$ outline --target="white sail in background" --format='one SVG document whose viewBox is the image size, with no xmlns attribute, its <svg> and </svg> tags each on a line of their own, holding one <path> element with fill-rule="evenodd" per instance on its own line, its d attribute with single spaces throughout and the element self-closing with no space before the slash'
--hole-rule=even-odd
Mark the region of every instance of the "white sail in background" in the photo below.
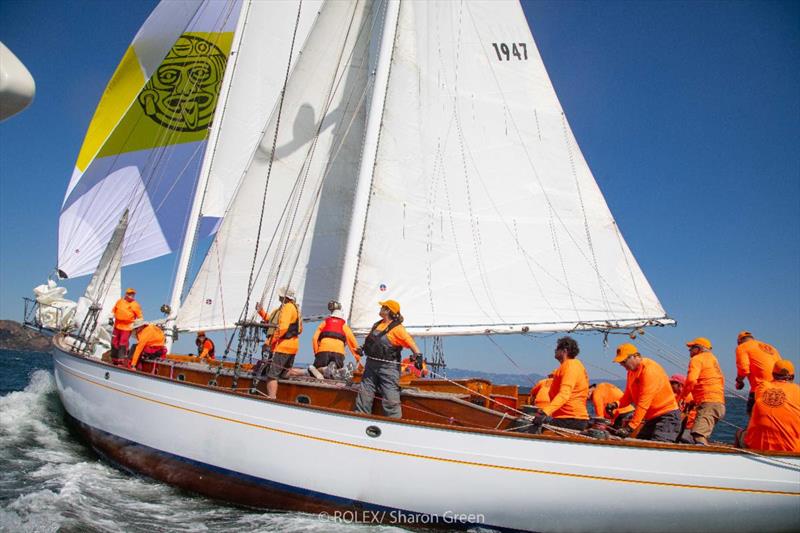
<svg viewBox="0 0 800 533">
<path fill-rule="evenodd" d="M 284 104 L 273 113 L 212 245 L 178 314 L 177 327 L 186 330 L 231 328 L 241 318 L 248 296 L 248 286 L 256 247 L 258 251 L 253 276 L 253 290 L 249 298 L 251 305 L 281 285 L 292 285 L 305 314 L 323 314 L 326 302 L 337 292 L 354 186 L 363 136 L 364 110 L 366 106 L 370 39 L 375 29 L 372 2 L 327 2 L 320 13 L 289 79 Z M 275 156 L 271 158 L 276 129 Z"/>
<path fill-rule="evenodd" d="M 560 330 L 601 325 L 631 325 L 665 317 L 665 313 L 623 239 L 571 131 L 538 52 L 520 5 L 515 1 L 458 1 L 402 2 L 375 167 L 350 316 L 353 329 L 367 330 L 374 320 L 378 300 L 390 298 L 401 301 L 406 327 L 415 334 L 459 334 L 537 330 Z"/>
<path fill-rule="evenodd" d="M 123 244 L 128 225 L 129 212 L 125 210 L 112 234 L 111 238 L 104 251 L 97 268 L 85 290 L 84 294 L 78 301 L 75 323 L 80 326 L 87 314 L 90 306 L 97 305 L 102 307 L 96 323 L 100 326 L 106 324 L 116 302 L 121 296 L 121 271 L 123 248 Z"/>
</svg>

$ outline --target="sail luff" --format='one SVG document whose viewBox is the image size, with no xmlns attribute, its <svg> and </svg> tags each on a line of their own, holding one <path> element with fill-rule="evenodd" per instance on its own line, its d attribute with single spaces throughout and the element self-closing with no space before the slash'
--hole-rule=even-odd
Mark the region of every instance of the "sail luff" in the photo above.
<svg viewBox="0 0 800 533">
<path fill-rule="evenodd" d="M 225 108 L 236 68 L 239 49 L 243 34 L 243 30 L 251 4 L 251 0 L 244 0 L 241 5 L 238 19 L 229 56 L 234 58 L 233 65 L 226 68 L 215 114 L 205 151 L 188 218 L 174 280 L 170 302 L 171 311 L 165 325 L 167 348 L 170 349 L 175 336 L 170 331 L 174 324 L 180 304 L 188 273 L 189 264 L 196 241 L 198 227 L 200 222 L 202 205 L 205 194 L 216 145 L 223 120 Z"/>
<path fill-rule="evenodd" d="M 400 0 L 387 0 L 383 29 L 367 119 L 363 150 L 356 187 L 354 203 L 344 256 L 338 300 L 342 305 L 344 314 L 349 317 L 352 307 L 360 250 L 365 229 L 371 184 L 378 151 L 378 146 L 394 47 L 400 8 Z"/>
</svg>

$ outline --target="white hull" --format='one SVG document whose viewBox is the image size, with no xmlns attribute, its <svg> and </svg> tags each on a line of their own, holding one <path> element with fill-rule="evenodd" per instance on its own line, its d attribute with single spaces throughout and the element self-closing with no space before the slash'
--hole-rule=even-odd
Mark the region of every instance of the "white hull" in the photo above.
<svg viewBox="0 0 800 533">
<path fill-rule="evenodd" d="M 397 523 L 390 510 L 404 510 L 410 520 L 429 520 L 419 515 L 439 515 L 438 524 L 447 524 L 448 517 L 472 515 L 486 526 L 531 531 L 773 531 L 794 531 L 800 523 L 800 457 L 763 458 L 754 455 L 566 442 L 542 438 L 473 432 L 404 423 L 251 398 L 120 369 L 54 349 L 54 370 L 59 393 L 69 415 L 95 434 L 118 437 L 124 448 L 111 458 L 137 470 L 136 454 L 159 452 L 171 460 L 249 484 L 296 496 L 297 506 L 280 499 L 259 501 L 262 506 L 299 509 L 311 512 L 364 509 L 387 513 L 383 520 Z M 175 483 L 214 495 L 214 491 L 186 483 L 185 478 Z M 367 426 L 379 426 L 382 435 L 373 438 L 366 434 Z M 350 515 L 370 521 L 371 514 Z"/>
</svg>

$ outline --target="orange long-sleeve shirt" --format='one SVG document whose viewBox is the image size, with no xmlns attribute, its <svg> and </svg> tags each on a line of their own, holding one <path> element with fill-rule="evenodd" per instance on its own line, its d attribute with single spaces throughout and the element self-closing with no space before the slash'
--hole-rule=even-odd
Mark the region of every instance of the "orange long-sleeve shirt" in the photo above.
<svg viewBox="0 0 800 533">
<path fill-rule="evenodd" d="M 386 335 L 386 339 L 393 345 L 403 347 L 410 349 L 415 353 L 421 353 L 416 344 L 413 338 L 405 329 L 402 324 L 400 324 L 390 330 Z M 384 320 L 377 325 L 377 330 L 382 331 L 386 329 L 391 322 L 388 320 Z"/>
<path fill-rule="evenodd" d="M 737 377 L 743 378 L 747 376 L 750 386 L 750 391 L 755 391 L 758 385 L 763 381 L 772 381 L 772 368 L 775 362 L 781 359 L 781 356 L 777 349 L 766 343 L 752 339 L 736 346 L 736 355 Z"/>
<path fill-rule="evenodd" d="M 794 383 L 783 381 L 762 381 L 755 392 L 755 402 L 749 423 L 745 435 L 745 445 L 750 449 L 800 452 L 800 386 Z"/>
<path fill-rule="evenodd" d="M 142 353 L 145 349 L 156 348 L 161 348 L 165 347 L 165 336 L 163 331 L 158 327 L 149 323 L 137 332 L 137 345 L 131 360 L 131 366 L 135 367 Z"/>
<path fill-rule="evenodd" d="M 610 383 L 597 383 L 591 399 L 597 417 L 606 418 L 608 416 L 605 411 L 605 406 L 609 403 L 615 402 L 619 403 L 624 394 L 622 390 Z M 629 405 L 615 410 L 611 419 L 612 423 L 620 414 L 624 414 L 634 411 L 633 407 Z"/>
<path fill-rule="evenodd" d="M 299 349 L 299 335 L 302 330 L 302 322 L 298 314 L 298 309 L 294 303 L 287 303 L 281 305 L 278 309 L 274 310 L 268 314 L 264 309 L 258 309 L 258 313 L 265 322 L 269 322 L 269 317 L 274 315 L 278 321 L 277 327 L 269 339 L 269 345 L 272 352 L 277 352 L 292 355 L 296 354 Z M 287 332 L 292 323 L 299 322 L 299 330 L 298 335 L 288 339 L 282 338 Z"/>
<path fill-rule="evenodd" d="M 589 419 L 586 403 L 587 403 L 589 382 L 588 375 L 582 363 L 576 359 L 565 359 L 553 375 L 553 382 L 550 387 L 550 402 L 542 408 L 544 413 L 555 418 L 571 418 L 585 420 Z"/>
<path fill-rule="evenodd" d="M 692 356 L 689 363 L 686 380 L 681 393 L 682 398 L 691 393 L 698 405 L 705 402 L 711 402 L 724 403 L 724 377 L 717 360 L 712 352 L 701 352 L 696 355 Z"/>
<path fill-rule="evenodd" d="M 319 337 L 325 327 L 325 321 L 322 321 L 312 337 L 312 348 L 314 353 L 325 352 L 332 352 L 341 354 L 345 354 L 345 342 L 335 338 L 327 337 L 319 341 Z M 345 322 L 342 327 L 347 346 L 358 362 L 360 358 L 356 352 L 358 351 L 358 343 L 350 327 Z"/>
<path fill-rule="evenodd" d="M 115 319 L 114 326 L 117 329 L 125 331 L 131 331 L 133 322 L 138 318 L 139 319 L 143 318 L 141 307 L 137 301 L 129 301 L 124 298 L 117 301 L 112 311 L 112 313 Z"/>
<path fill-rule="evenodd" d="M 550 387 L 553 381 L 553 378 L 548 377 L 537 382 L 531 390 L 529 396 L 532 405 L 542 408 L 550 403 Z"/>
<path fill-rule="evenodd" d="M 674 410 L 678 410 L 678 406 L 667 375 L 663 368 L 654 360 L 643 357 L 640 366 L 634 371 L 628 371 L 627 376 L 626 390 L 619 402 L 619 407 L 625 407 L 631 404 L 635 404 L 634 414 L 628 425 L 635 430 L 642 421 L 647 421 Z"/>
</svg>

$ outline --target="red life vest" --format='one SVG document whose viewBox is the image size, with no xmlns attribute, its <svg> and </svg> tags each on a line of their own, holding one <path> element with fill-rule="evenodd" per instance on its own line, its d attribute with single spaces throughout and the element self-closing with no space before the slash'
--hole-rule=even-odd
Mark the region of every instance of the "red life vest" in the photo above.
<svg viewBox="0 0 800 533">
<path fill-rule="evenodd" d="M 323 328 L 319 335 L 318 339 L 321 340 L 325 338 L 334 338 L 344 343 L 346 340 L 343 327 L 345 323 L 344 319 L 332 316 L 328 316 L 325 320 Z"/>
</svg>

